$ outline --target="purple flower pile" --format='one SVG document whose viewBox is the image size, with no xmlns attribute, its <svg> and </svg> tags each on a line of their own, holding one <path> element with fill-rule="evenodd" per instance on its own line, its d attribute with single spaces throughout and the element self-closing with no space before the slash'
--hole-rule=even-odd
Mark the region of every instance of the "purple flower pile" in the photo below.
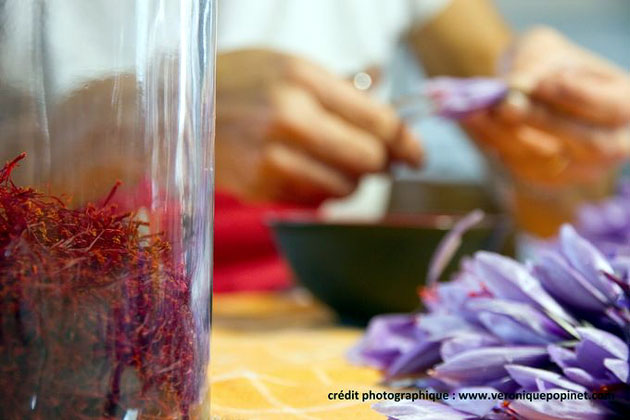
<svg viewBox="0 0 630 420">
<path fill-rule="evenodd" d="M 429 284 L 420 294 L 427 313 L 379 316 L 372 320 L 363 339 L 350 354 L 354 360 L 383 370 L 386 381 L 411 383 L 416 386 L 456 395 L 466 391 L 479 391 L 530 394 L 528 399 L 500 400 L 465 400 L 454 398 L 437 402 L 427 400 L 377 403 L 375 409 L 392 419 L 599 419 L 621 417 L 630 407 L 629 343 L 630 339 L 630 278 L 626 253 L 615 253 L 613 245 L 604 253 L 567 224 L 561 228 L 557 245 L 542 252 L 536 261 L 525 265 L 501 255 L 480 251 L 462 263 L 461 270 L 450 282 L 436 283 L 437 273 L 429 274 Z M 542 393 L 558 395 L 604 393 L 609 397 L 605 400 L 584 399 L 548 400 L 535 398 Z M 437 253 L 443 252 L 460 239 L 461 227 L 447 238 Z M 613 223 L 612 219 L 596 219 L 591 216 L 592 223 Z M 438 255 L 433 264 L 445 258 Z"/>
</svg>

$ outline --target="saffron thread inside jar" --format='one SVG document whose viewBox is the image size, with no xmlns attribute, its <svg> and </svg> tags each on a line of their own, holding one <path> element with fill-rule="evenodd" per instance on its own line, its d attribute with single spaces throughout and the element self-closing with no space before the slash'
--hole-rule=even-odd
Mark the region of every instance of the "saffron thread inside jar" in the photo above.
<svg viewBox="0 0 630 420">
<path fill-rule="evenodd" d="M 182 264 L 175 262 L 170 244 L 163 234 L 147 234 L 147 224 L 135 211 L 120 212 L 112 201 L 121 183 L 116 183 L 107 197 L 98 204 L 87 204 L 74 210 L 64 198 L 44 194 L 31 187 L 16 186 L 11 177 L 12 172 L 27 155 L 21 154 L 0 170 L 0 390 L 0 410 L 7 419 L 38 418 L 122 418 L 130 409 L 139 414 L 140 418 L 186 418 L 197 403 L 205 381 L 208 352 L 197 344 L 206 342 L 198 336 L 190 303 L 190 281 Z"/>
</svg>

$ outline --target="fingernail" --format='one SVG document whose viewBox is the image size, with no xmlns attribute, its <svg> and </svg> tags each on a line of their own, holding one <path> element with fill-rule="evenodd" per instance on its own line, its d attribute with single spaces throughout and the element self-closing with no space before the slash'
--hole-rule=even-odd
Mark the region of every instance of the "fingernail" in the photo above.
<svg viewBox="0 0 630 420">
<path fill-rule="evenodd" d="M 405 127 L 403 127 L 401 133 L 398 143 L 401 156 L 399 157 L 414 167 L 419 167 L 422 165 L 424 158 L 424 153 L 419 140 L 412 132 Z"/>
<path fill-rule="evenodd" d="M 511 90 L 519 91 L 525 93 L 523 94 L 528 94 L 534 90 L 538 82 L 536 76 L 525 73 L 516 73 L 509 77 L 508 84 Z"/>
<path fill-rule="evenodd" d="M 515 123 L 523 120 L 528 113 L 530 106 L 529 98 L 520 91 L 511 91 L 498 107 L 496 111 L 499 116 L 505 121 L 511 123 Z"/>
<path fill-rule="evenodd" d="M 526 111 L 529 107 L 530 102 L 528 96 L 521 91 L 514 90 L 510 90 L 510 91 L 505 99 L 505 103 L 516 109 L 520 111 Z"/>
</svg>

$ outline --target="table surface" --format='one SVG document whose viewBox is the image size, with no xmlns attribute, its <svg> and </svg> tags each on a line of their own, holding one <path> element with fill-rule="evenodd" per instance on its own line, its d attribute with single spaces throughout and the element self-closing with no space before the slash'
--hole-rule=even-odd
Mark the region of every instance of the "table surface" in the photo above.
<svg viewBox="0 0 630 420">
<path fill-rule="evenodd" d="M 332 401 L 327 398 L 330 392 L 353 391 L 364 392 L 370 390 L 378 391 L 379 373 L 372 369 L 352 365 L 344 357 L 350 347 L 357 342 L 363 331 L 358 329 L 336 326 L 333 315 L 304 292 L 293 291 L 286 293 L 263 293 L 219 295 L 214 298 L 213 319 L 211 385 L 211 403 L 213 419 L 375 419 L 383 418 L 370 408 L 371 404 L 354 400 Z"/>
</svg>

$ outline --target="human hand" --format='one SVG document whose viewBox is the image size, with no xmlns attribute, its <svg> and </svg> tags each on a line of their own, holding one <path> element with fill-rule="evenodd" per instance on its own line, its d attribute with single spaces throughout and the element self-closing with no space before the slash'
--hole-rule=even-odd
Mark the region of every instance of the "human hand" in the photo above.
<svg viewBox="0 0 630 420">
<path fill-rule="evenodd" d="M 68 91 L 48 103 L 45 114 L 41 114 L 38 97 L 21 92 L 16 92 L 0 104 L 0 112 L 4 111 L 6 118 L 0 118 L 0 162 L 6 162 L 24 151 L 30 156 L 19 164 L 24 168 L 15 172 L 14 178 L 18 184 L 28 184 L 57 196 L 65 194 L 72 198 L 74 204 L 98 200 L 106 196 L 118 179 L 124 179 L 128 187 L 133 187 L 133 183 L 143 178 L 142 168 L 146 166 L 140 163 L 148 155 L 143 149 L 144 142 L 135 140 L 140 132 L 135 110 L 138 91 L 135 77 L 131 74 L 121 74 L 111 77 L 87 81 L 76 90 Z M 33 179 L 33 173 L 39 173 L 46 165 L 50 167 L 44 180 Z M 45 185 L 33 183 L 45 180 Z"/>
<path fill-rule="evenodd" d="M 267 50 L 240 50 L 219 55 L 217 66 L 216 177 L 217 185 L 246 199 L 259 200 L 278 200 L 305 203 L 318 203 L 327 198 L 344 196 L 353 191 L 360 176 L 367 173 L 384 171 L 391 161 L 400 161 L 415 166 L 421 164 L 422 152 L 418 142 L 396 115 L 391 107 L 376 102 L 350 84 L 307 60 Z"/>
<path fill-rule="evenodd" d="M 510 86 L 527 95 L 512 95 L 495 109 L 476 113 L 464 120 L 464 127 L 488 154 L 498 158 L 508 169 L 516 179 L 537 185 L 558 186 L 573 183 L 587 183 L 595 181 L 610 172 L 611 166 L 630 155 L 630 79 L 627 73 L 593 54 L 575 45 L 558 33 L 548 28 L 537 28 L 522 36 L 507 58 L 508 68 L 505 76 Z"/>
</svg>

